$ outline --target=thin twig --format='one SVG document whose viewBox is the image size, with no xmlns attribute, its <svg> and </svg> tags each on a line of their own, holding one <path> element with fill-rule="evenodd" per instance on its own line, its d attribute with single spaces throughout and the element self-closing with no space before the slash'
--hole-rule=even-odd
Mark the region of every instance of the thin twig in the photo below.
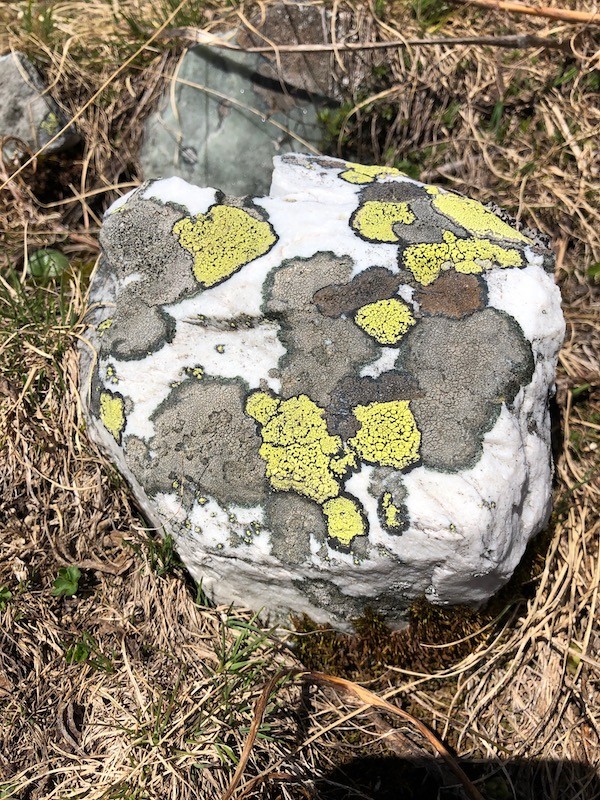
<svg viewBox="0 0 600 800">
<path fill-rule="evenodd" d="M 256 703 L 254 717 L 235 773 L 228 788 L 221 800 L 231 800 L 239 784 L 248 761 L 270 697 L 281 678 L 302 676 L 306 680 L 321 685 L 327 685 L 342 689 L 355 695 L 364 705 L 365 710 L 371 708 L 378 708 L 407 720 L 427 739 L 461 783 L 470 800 L 485 800 L 481 794 L 462 769 L 456 759 L 439 738 L 429 727 L 411 714 L 352 681 L 316 671 L 307 672 L 297 669 L 279 671 L 267 682 Z"/>
<path fill-rule="evenodd" d="M 557 20 L 574 23 L 580 23 L 596 25 L 600 25 L 600 14 L 598 11 L 592 12 L 580 11 L 568 9 L 539 6 L 533 6 L 511 0 L 453 0 L 456 2 L 462 2 L 485 8 L 501 10 L 521 14 Z"/>
<path fill-rule="evenodd" d="M 164 39 L 182 39 L 191 42 L 221 49 L 260 54 L 279 53 L 334 53 L 373 50 L 406 48 L 412 46 L 460 45 L 487 46 L 515 49 L 536 48 L 557 49 L 572 52 L 570 43 L 530 34 L 521 34 L 500 36 L 456 37 L 441 37 L 421 39 L 365 42 L 347 42 L 266 46 L 243 47 L 221 38 L 204 30 L 191 27 L 166 29 L 158 37 Z"/>
</svg>

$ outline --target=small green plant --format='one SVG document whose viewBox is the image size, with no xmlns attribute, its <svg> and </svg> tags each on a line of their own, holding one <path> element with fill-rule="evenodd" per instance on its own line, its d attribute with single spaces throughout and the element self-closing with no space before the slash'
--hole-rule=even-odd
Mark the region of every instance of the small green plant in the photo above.
<svg viewBox="0 0 600 800">
<path fill-rule="evenodd" d="M 131 547 L 138 555 L 145 554 L 148 559 L 151 568 L 157 576 L 162 577 L 172 573 L 182 565 L 178 555 L 175 549 L 174 540 L 170 534 L 166 534 L 164 537 L 159 537 L 150 536 L 137 542 L 131 542 Z"/>
<path fill-rule="evenodd" d="M 411 0 L 410 5 L 417 20 L 423 29 L 434 30 L 442 26 L 451 15 L 453 9 L 452 5 L 444 0 Z"/>
<path fill-rule="evenodd" d="M 65 659 L 69 665 L 87 663 L 96 669 L 104 671 L 111 674 L 114 670 L 111 660 L 101 652 L 99 645 L 92 635 L 84 631 L 80 638 L 67 647 L 65 651 Z"/>
<path fill-rule="evenodd" d="M 4 611 L 12 597 L 12 592 L 5 586 L 0 586 L 0 611 Z"/>
<path fill-rule="evenodd" d="M 30 257 L 28 263 L 28 269 L 31 276 L 39 280 L 45 281 L 51 279 L 61 277 L 69 267 L 69 261 L 66 256 L 59 251 L 54 249 L 41 249 L 34 252 Z"/>
<path fill-rule="evenodd" d="M 70 566 L 68 568 L 59 568 L 58 576 L 54 581 L 51 593 L 53 597 L 70 597 L 75 595 L 79 587 L 79 581 L 81 577 L 81 572 L 77 566 Z"/>
</svg>

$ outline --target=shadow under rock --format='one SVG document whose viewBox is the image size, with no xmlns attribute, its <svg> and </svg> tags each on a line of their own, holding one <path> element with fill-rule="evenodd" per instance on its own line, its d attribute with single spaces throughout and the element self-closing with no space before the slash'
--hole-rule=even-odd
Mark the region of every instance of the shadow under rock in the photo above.
<svg viewBox="0 0 600 800">
<path fill-rule="evenodd" d="M 467 796 L 463 788 L 457 785 L 457 780 L 440 759 L 422 759 L 412 760 L 391 756 L 357 758 L 314 780 L 310 786 L 304 784 L 297 795 L 289 784 L 286 796 L 315 800 L 464 800 Z M 460 765 L 486 800 L 600 800 L 600 777 L 593 767 L 579 762 L 556 760 L 525 760 L 521 759 L 502 761 L 460 759 Z"/>
</svg>

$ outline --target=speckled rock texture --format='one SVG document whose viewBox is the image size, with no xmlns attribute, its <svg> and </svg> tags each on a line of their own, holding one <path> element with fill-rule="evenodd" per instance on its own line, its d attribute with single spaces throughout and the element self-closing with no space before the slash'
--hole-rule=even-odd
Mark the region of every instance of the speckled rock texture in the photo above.
<svg viewBox="0 0 600 800">
<path fill-rule="evenodd" d="M 391 168 L 364 166 L 331 159 L 291 154 L 277 158 L 270 197 L 235 199 L 214 189 L 193 187 L 176 178 L 148 183 L 115 203 L 106 215 L 101 240 L 103 255 L 92 282 L 87 345 L 82 347 L 82 393 L 91 435 L 125 475 L 151 525 L 172 535 L 187 567 L 213 599 L 263 608 L 281 622 L 293 611 L 343 629 L 369 605 L 399 625 L 410 600 L 422 595 L 437 603 L 482 603 L 509 579 L 529 540 L 548 521 L 552 470 L 548 402 L 564 328 L 550 250 L 533 232 L 512 227 L 503 214 L 454 193 L 420 183 Z"/>
<path fill-rule="evenodd" d="M 68 121 L 57 105 L 47 93 L 47 89 L 35 67 L 24 54 L 15 51 L 0 58 L 0 138 L 15 137 L 4 145 L 4 155 L 10 160 L 22 157 L 25 151 L 22 144 L 33 152 L 46 145 Z M 47 147 L 46 153 L 58 152 L 74 145 L 80 139 L 73 128 L 63 134 Z"/>
</svg>

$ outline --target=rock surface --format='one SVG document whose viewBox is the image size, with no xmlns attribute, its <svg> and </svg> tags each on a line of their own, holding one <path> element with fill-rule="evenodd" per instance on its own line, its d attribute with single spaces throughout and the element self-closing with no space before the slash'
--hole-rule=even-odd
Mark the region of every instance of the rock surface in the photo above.
<svg viewBox="0 0 600 800">
<path fill-rule="evenodd" d="M 66 124 L 67 120 L 57 105 L 47 93 L 46 88 L 38 72 L 24 54 L 16 52 L 0 57 L 0 138 L 11 137 L 21 141 L 34 152 L 48 143 L 57 132 Z M 69 129 L 46 149 L 47 153 L 58 152 L 74 145 L 79 137 L 73 129 Z M 5 156 L 11 160 L 22 155 L 22 148 L 17 141 L 10 140 L 4 147 Z"/>
<path fill-rule="evenodd" d="M 281 53 L 278 60 L 269 54 L 247 53 L 196 45 L 187 52 L 155 111 L 146 123 L 140 159 L 146 179 L 176 176 L 201 186 L 212 185 L 231 195 L 267 194 L 270 183 L 273 156 L 301 151 L 313 145 L 318 151 L 324 132 L 318 113 L 328 107 L 335 107 L 339 99 L 339 81 L 336 77 L 336 63 L 333 55 Z M 331 13 L 322 7 L 299 3 L 277 3 L 266 7 L 262 16 L 252 18 L 251 25 L 257 32 L 242 28 L 234 37 L 223 37 L 243 47 L 264 46 L 266 42 L 278 44 L 319 43 L 331 41 Z M 345 55 L 346 81 L 356 81 L 356 76 L 366 69 L 362 54 Z M 336 18 L 337 36 L 352 39 L 349 14 L 337 13 Z"/>
<path fill-rule="evenodd" d="M 96 351 L 82 350 L 82 391 L 91 433 L 128 479 L 151 525 L 171 533 L 190 572 L 217 601 L 263 607 L 281 621 L 293 610 L 343 629 L 368 605 L 398 624 L 409 601 L 423 594 L 436 603 L 480 603 L 508 580 L 529 539 L 545 525 L 550 509 L 551 467 L 548 400 L 564 329 L 559 293 L 552 279 L 552 255 L 533 233 L 514 229 L 497 214 L 460 195 L 416 182 L 393 169 L 356 165 L 333 159 L 288 155 L 277 160 L 270 197 L 241 200 L 173 178 L 143 185 L 108 210 L 101 238 L 103 257 L 92 281 L 89 339 Z"/>
</svg>

